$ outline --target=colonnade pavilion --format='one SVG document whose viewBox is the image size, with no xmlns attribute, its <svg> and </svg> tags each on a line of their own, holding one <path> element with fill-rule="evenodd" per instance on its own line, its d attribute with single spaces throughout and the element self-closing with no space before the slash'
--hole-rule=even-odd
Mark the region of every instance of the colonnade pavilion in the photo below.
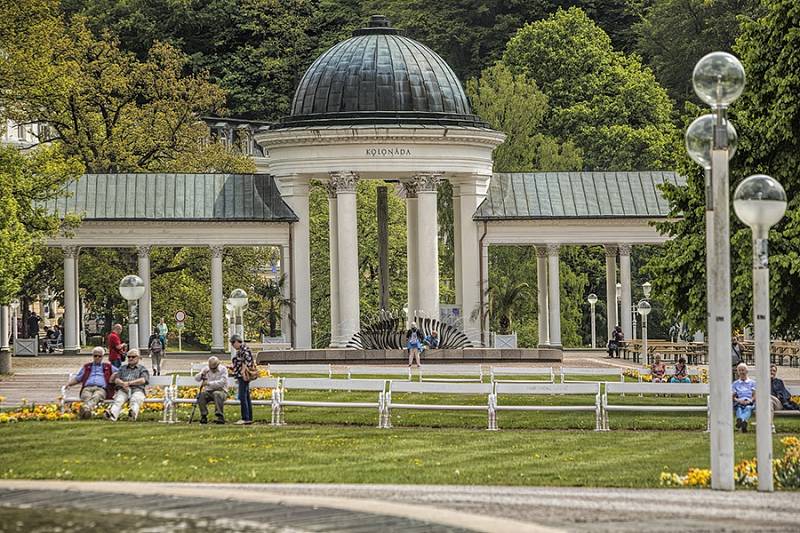
<svg viewBox="0 0 800 533">
<path fill-rule="evenodd" d="M 536 245 L 540 340 L 542 347 L 561 348 L 559 250 L 562 245 L 605 245 L 608 302 L 615 302 L 618 258 L 622 310 L 631 309 L 631 246 L 665 242 L 651 223 L 668 216 L 668 206 L 658 190 L 659 183 L 682 183 L 680 176 L 667 171 L 536 173 L 493 173 L 492 152 L 505 138 L 474 114 L 457 76 L 440 56 L 422 44 L 400 34 L 384 17 L 374 16 L 367 26 L 322 54 L 305 73 L 296 89 L 290 115 L 270 125 L 221 120 L 211 125 L 224 140 L 236 133 L 259 147 L 251 150 L 259 172 L 255 175 L 195 174 L 121 174 L 85 175 L 68 187 L 71 194 L 48 205 L 59 214 L 80 213 L 84 221 L 72 235 L 53 238 L 47 244 L 64 249 L 65 353 L 79 351 L 77 255 L 82 247 L 127 247 L 137 249 L 139 274 L 149 288 L 140 302 L 140 343 L 145 343 L 151 330 L 149 253 L 152 246 L 203 246 L 211 249 L 212 351 L 224 350 L 223 322 L 222 251 L 227 246 L 280 246 L 282 270 L 294 320 L 283 319 L 293 348 L 306 349 L 312 346 L 309 233 L 309 182 L 319 179 L 328 185 L 329 203 L 331 324 L 332 347 L 344 347 L 360 328 L 356 190 L 359 180 L 387 180 L 402 183 L 407 214 L 408 309 L 423 317 L 439 318 L 437 191 L 442 179 L 452 183 L 455 239 L 455 292 L 465 334 L 476 347 L 488 341 L 486 320 L 472 311 L 481 308 L 488 283 L 488 247 L 499 245 Z M 619 319 L 624 331 L 631 331 L 631 313 L 624 312 Z M 609 305 L 609 329 L 618 321 L 616 306 Z"/>
</svg>

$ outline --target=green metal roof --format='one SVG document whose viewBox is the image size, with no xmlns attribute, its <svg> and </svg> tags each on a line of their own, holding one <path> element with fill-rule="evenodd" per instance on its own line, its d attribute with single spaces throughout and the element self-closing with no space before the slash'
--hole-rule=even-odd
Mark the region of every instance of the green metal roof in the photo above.
<svg viewBox="0 0 800 533">
<path fill-rule="evenodd" d="M 552 172 L 530 173 L 495 173 L 492 178 L 487 196 L 473 216 L 474 220 L 506 220 L 529 219 L 574 218 L 666 217 L 669 213 L 669 206 L 657 186 L 663 183 L 685 185 L 685 179 L 673 172 L 648 171 L 644 172 Z"/>
<path fill-rule="evenodd" d="M 65 186 L 66 196 L 44 203 L 46 208 L 62 217 L 67 213 L 80 214 L 86 220 L 161 220 L 184 221 L 240 221 L 293 222 L 299 219 L 283 200 L 272 176 L 257 174 L 187 174 L 143 173 L 139 174 L 86 174 Z"/>
</svg>

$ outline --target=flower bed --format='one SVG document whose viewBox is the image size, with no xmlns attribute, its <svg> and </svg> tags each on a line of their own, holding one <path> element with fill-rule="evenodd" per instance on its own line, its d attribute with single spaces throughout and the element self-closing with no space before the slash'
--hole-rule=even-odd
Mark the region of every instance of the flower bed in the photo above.
<svg viewBox="0 0 800 533">
<path fill-rule="evenodd" d="M 652 375 L 649 374 L 641 375 L 637 369 L 629 368 L 624 371 L 623 375 L 638 381 L 641 377 L 641 381 L 649 383 L 652 382 Z M 708 369 L 702 368 L 699 375 L 688 376 L 690 377 L 692 383 L 708 383 Z M 666 377 L 668 380 L 671 376 L 667 375 Z"/>
<path fill-rule="evenodd" d="M 794 436 L 781 439 L 781 443 L 784 447 L 784 456 L 773 460 L 773 475 L 776 488 L 783 489 L 800 489 L 800 439 Z M 709 487 L 711 479 L 711 469 L 704 469 L 690 468 L 685 476 L 665 471 L 660 474 L 660 485 L 667 486 Z M 757 461 L 754 459 L 742 461 L 734 466 L 734 476 L 736 485 L 746 488 L 754 488 L 758 486 Z"/>
<path fill-rule="evenodd" d="M 55 403 L 35 405 L 25 402 L 22 406 L 15 410 L 11 411 L 0 412 L 0 424 L 12 423 L 16 422 L 33 420 L 40 421 L 73 420 L 77 418 L 76 410 L 71 408 L 62 413 L 59 405 Z"/>
</svg>

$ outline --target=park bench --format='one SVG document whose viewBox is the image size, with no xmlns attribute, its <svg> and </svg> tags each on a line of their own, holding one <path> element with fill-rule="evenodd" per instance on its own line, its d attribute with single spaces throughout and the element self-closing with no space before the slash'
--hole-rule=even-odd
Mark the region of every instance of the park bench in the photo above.
<svg viewBox="0 0 800 533">
<path fill-rule="evenodd" d="M 694 383 L 623 383 L 607 382 L 602 397 L 602 409 L 603 413 L 602 428 L 605 432 L 609 430 L 608 413 L 612 411 L 625 412 L 705 412 L 708 419 L 708 402 L 709 388 L 708 384 Z M 615 395 L 629 395 L 655 395 L 664 396 L 679 395 L 706 396 L 706 405 L 662 405 L 652 403 L 644 404 L 611 404 L 609 399 Z"/>
<path fill-rule="evenodd" d="M 584 411 L 595 411 L 595 431 L 601 431 L 602 416 L 600 395 L 601 389 L 601 383 L 564 383 L 560 384 L 519 382 L 496 382 L 494 394 L 490 395 L 490 409 L 489 430 L 498 430 L 496 411 L 547 411 L 551 412 Z M 586 395 L 592 397 L 592 401 L 584 404 L 570 405 L 539 405 L 529 404 L 525 405 L 499 404 L 499 397 L 507 395 L 523 395 L 532 396 L 555 395 Z"/>
<path fill-rule="evenodd" d="M 800 416 L 800 411 L 790 410 L 786 410 L 782 409 L 773 411 L 773 416 Z M 786 387 L 789 391 L 792 396 L 800 396 L 800 385 L 786 385 Z M 774 425 L 773 428 L 774 431 Z"/>
<path fill-rule="evenodd" d="M 289 374 L 317 375 L 326 376 L 331 379 L 333 375 L 331 364 L 278 364 L 270 363 L 268 367 L 270 374 L 274 376 L 281 376 Z"/>
<path fill-rule="evenodd" d="M 605 381 L 607 380 L 598 378 L 606 378 L 610 376 L 614 376 L 618 378 L 620 382 L 624 382 L 624 376 L 623 369 L 619 368 L 598 368 L 566 367 L 561 367 L 560 374 L 560 379 L 561 383 L 579 383 Z M 586 379 L 572 379 L 567 377 L 569 376 L 576 376 L 588 378 Z M 596 379 L 591 379 L 593 377 Z"/>
<path fill-rule="evenodd" d="M 431 364 L 429 365 L 423 365 L 419 367 L 419 377 L 420 381 L 461 382 L 465 382 L 474 381 L 481 382 L 483 378 L 482 365 L 465 365 Z"/>
<path fill-rule="evenodd" d="M 144 403 L 164 404 L 164 415 L 161 421 L 168 422 L 167 413 L 170 409 L 172 397 L 173 377 L 171 374 L 166 376 L 151 376 L 145 388 L 145 398 Z M 61 389 L 60 406 L 62 414 L 65 410 L 67 404 L 75 402 L 81 403 L 79 386 L 69 387 L 65 384 Z M 105 406 L 113 403 L 112 400 L 106 400 L 102 402 Z M 68 374 L 67 383 L 71 380 L 74 374 Z M 162 394 L 155 393 L 158 389 Z"/>
<path fill-rule="evenodd" d="M 652 375 L 652 370 L 648 368 L 637 369 L 639 376 L 639 383 L 643 382 L 643 376 Z M 686 369 L 688 377 L 700 377 L 700 370 L 697 368 L 688 367 L 688 365 Z M 669 380 L 674 375 L 675 371 L 675 367 L 671 365 L 665 365 L 666 372 L 665 373 L 665 379 Z"/>
<path fill-rule="evenodd" d="M 378 428 L 385 427 L 386 417 L 385 398 L 386 380 L 378 379 L 342 379 L 320 378 L 282 378 L 280 387 L 273 391 L 273 408 L 272 425 L 279 426 L 285 424 L 283 408 L 287 406 L 302 407 L 347 408 L 368 408 L 377 409 L 379 417 Z M 351 401 L 320 401 L 292 400 L 291 395 L 298 391 L 345 391 L 378 392 L 377 402 Z M 286 400 L 287 391 L 291 398 Z"/>
<path fill-rule="evenodd" d="M 490 369 L 491 382 L 514 381 L 533 381 L 543 383 L 555 383 L 555 374 L 552 367 L 500 367 L 492 366 Z M 540 379 L 515 379 L 520 377 L 538 378 Z M 513 379 L 503 379 L 504 377 Z"/>
<path fill-rule="evenodd" d="M 193 376 L 202 371 L 208 364 L 209 363 L 205 362 L 199 363 L 195 362 L 190 364 L 190 376 Z"/>
<path fill-rule="evenodd" d="M 391 409 L 427 410 L 486 411 L 489 418 L 488 427 L 492 427 L 494 416 L 490 396 L 493 390 L 493 384 L 487 383 L 441 382 L 423 382 L 389 381 L 389 390 L 385 394 L 385 428 L 391 427 Z M 392 393 L 467 395 L 478 395 L 485 396 L 487 400 L 484 405 L 470 404 L 402 403 L 392 403 Z"/>
<path fill-rule="evenodd" d="M 196 396 L 185 398 L 179 398 L 179 390 L 182 388 L 199 388 L 200 383 L 195 380 L 195 377 L 183 376 L 176 376 L 174 386 L 172 387 L 171 410 L 169 417 L 172 422 L 177 420 L 175 409 L 178 405 L 191 405 L 196 404 L 197 400 Z M 259 378 L 250 382 L 250 389 L 270 389 L 274 391 L 279 387 L 279 380 L 275 378 Z M 238 384 L 236 378 L 228 377 L 226 389 L 228 396 L 224 405 L 239 405 L 239 400 L 234 397 L 230 397 L 231 392 L 238 390 Z M 274 400 L 261 400 L 254 399 L 250 402 L 255 406 L 262 405 L 272 405 Z"/>
<path fill-rule="evenodd" d="M 347 379 L 352 379 L 352 376 L 356 375 L 367 376 L 405 376 L 409 382 L 412 378 L 412 372 L 411 367 L 400 367 L 378 366 L 355 366 L 351 367 L 347 367 Z"/>
</svg>

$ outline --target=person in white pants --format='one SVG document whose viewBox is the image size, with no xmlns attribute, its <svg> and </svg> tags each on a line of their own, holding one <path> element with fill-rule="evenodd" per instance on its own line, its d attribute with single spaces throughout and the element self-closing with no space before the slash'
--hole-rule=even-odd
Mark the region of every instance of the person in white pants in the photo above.
<svg viewBox="0 0 800 533">
<path fill-rule="evenodd" d="M 105 414 L 106 418 L 113 421 L 117 420 L 125 402 L 129 405 L 128 414 L 129 420 L 135 421 L 138 417 L 139 412 L 145 398 L 145 387 L 149 380 L 149 374 L 145 366 L 139 364 L 140 355 L 138 349 L 130 349 L 127 356 L 127 364 L 121 366 L 111 377 L 111 382 L 118 387 L 113 399 L 113 405 Z"/>
</svg>

